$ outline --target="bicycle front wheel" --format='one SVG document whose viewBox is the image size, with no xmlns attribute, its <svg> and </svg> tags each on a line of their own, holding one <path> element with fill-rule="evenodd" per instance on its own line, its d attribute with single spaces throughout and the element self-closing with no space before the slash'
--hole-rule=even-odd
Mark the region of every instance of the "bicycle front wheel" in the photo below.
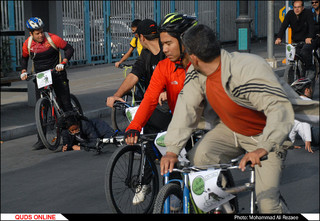
<svg viewBox="0 0 320 221">
<path fill-rule="evenodd" d="M 117 130 L 121 132 L 124 132 L 128 126 L 129 126 L 130 122 L 127 117 L 126 114 L 125 109 L 115 108 L 113 106 L 111 114 L 111 118 L 112 126 L 114 130 Z M 129 93 L 121 98 L 128 102 L 128 100 L 132 100 L 132 97 L 130 93 Z"/>
<path fill-rule="evenodd" d="M 116 150 L 111 157 L 106 168 L 105 183 L 105 192 L 107 201 L 113 211 L 117 213 L 147 213 L 151 212 L 155 199 L 159 189 L 159 179 L 157 169 L 153 161 L 147 157 L 144 164 L 145 168 L 142 172 L 141 165 L 141 161 L 143 162 L 141 155 L 141 146 L 126 146 Z M 139 203 L 134 203 L 133 199 L 138 196 L 143 198 Z M 139 178 L 143 171 L 143 176 L 142 183 Z"/>
<path fill-rule="evenodd" d="M 126 109 L 114 108 L 112 108 L 111 117 L 112 126 L 114 130 L 117 130 L 121 132 L 125 132 L 126 128 L 129 126 L 130 122 L 126 114 Z M 140 104 L 141 100 L 136 100 L 139 98 L 135 97 L 135 99 L 133 103 L 132 95 L 131 91 L 122 97 L 122 99 L 131 106 L 136 106 Z"/>
<path fill-rule="evenodd" d="M 314 56 L 315 73 L 314 83 L 313 81 L 314 85 L 317 80 L 318 80 L 320 72 L 320 63 L 318 57 Z"/>
<path fill-rule="evenodd" d="M 54 151 L 57 149 L 60 143 L 60 130 L 57 124 L 57 117 L 55 109 L 47 98 L 40 98 L 37 102 L 35 108 L 35 117 L 38 134 L 39 134 L 40 138 L 47 149 Z"/>
<path fill-rule="evenodd" d="M 161 214 L 165 213 L 165 202 L 167 201 L 169 205 L 166 206 L 168 206 L 167 211 L 166 213 L 170 213 L 170 214 L 174 213 L 181 214 L 183 213 L 183 193 L 181 188 L 179 184 L 175 183 L 168 183 L 161 188 L 157 196 L 154 207 L 153 212 L 155 214 Z"/>
<path fill-rule="evenodd" d="M 293 82 L 295 77 L 294 78 L 295 73 L 294 75 L 294 69 L 292 65 L 290 65 L 286 67 L 284 74 L 284 79 L 290 86 Z"/>
</svg>

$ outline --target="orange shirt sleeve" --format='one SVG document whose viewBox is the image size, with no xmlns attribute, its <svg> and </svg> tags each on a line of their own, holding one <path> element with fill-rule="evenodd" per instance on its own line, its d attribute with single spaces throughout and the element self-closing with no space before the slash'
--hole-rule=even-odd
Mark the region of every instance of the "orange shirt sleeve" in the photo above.
<svg viewBox="0 0 320 221">
<path fill-rule="evenodd" d="M 156 107 L 158 103 L 158 99 L 161 92 L 163 92 L 166 84 L 165 71 L 165 65 L 161 65 L 162 61 L 160 61 L 157 66 L 153 73 L 152 77 L 143 99 L 134 118 L 134 119 L 127 128 L 126 131 L 130 129 L 141 131 L 142 127 L 146 126 L 145 125 L 148 121 Z"/>
</svg>

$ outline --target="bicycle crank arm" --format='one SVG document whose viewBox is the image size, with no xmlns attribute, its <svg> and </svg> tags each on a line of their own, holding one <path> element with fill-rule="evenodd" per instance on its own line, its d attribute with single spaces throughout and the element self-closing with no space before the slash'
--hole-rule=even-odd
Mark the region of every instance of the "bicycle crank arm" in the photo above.
<svg viewBox="0 0 320 221">
<path fill-rule="evenodd" d="M 240 192 L 249 191 L 255 190 L 254 189 L 254 184 L 246 183 L 245 185 L 237 187 L 235 187 L 224 189 L 225 192 L 232 194 L 236 194 Z"/>
</svg>

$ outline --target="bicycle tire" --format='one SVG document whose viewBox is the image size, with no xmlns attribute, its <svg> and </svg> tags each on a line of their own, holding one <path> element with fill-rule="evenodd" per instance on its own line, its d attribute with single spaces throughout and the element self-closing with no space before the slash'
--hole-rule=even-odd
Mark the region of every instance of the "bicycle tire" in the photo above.
<svg viewBox="0 0 320 221">
<path fill-rule="evenodd" d="M 287 82 L 290 86 L 294 80 L 294 72 L 293 67 L 294 66 L 290 65 L 286 67 L 284 74 L 284 78 L 285 82 Z"/>
<path fill-rule="evenodd" d="M 291 213 L 289 208 L 288 207 L 288 206 L 283 196 L 280 194 L 280 201 L 282 209 L 282 213 L 285 214 L 290 214 Z"/>
<path fill-rule="evenodd" d="M 76 96 L 72 94 L 70 94 L 70 98 L 72 106 L 74 111 L 81 115 L 83 115 L 83 111 L 80 103 Z"/>
<path fill-rule="evenodd" d="M 125 109 L 112 108 L 111 115 L 111 120 L 112 126 L 114 130 L 118 130 L 120 132 L 125 132 L 126 128 L 129 126 L 130 122 L 127 117 L 126 114 Z M 141 102 L 140 100 L 136 100 L 134 104 L 132 102 L 132 96 L 131 91 L 122 97 L 123 100 L 131 106 L 135 106 Z"/>
<path fill-rule="evenodd" d="M 165 201 L 170 195 L 174 195 L 181 201 L 181 205 L 183 204 L 182 199 L 183 199 L 183 195 L 181 187 L 176 183 L 171 183 L 164 185 L 160 190 L 156 199 L 154 208 L 153 213 L 155 214 L 159 214 L 163 213 L 163 206 L 165 202 Z M 229 170 L 225 171 L 221 171 L 221 174 L 225 177 L 226 181 L 226 188 L 230 188 L 235 186 L 232 174 Z M 238 205 L 238 199 L 236 195 L 234 198 L 229 201 L 230 205 L 233 209 L 233 213 L 238 213 L 239 210 Z M 189 211 L 190 213 L 194 213 L 198 210 L 197 208 L 193 208 L 193 206 L 190 198 L 190 206 Z M 171 212 L 177 213 L 175 212 L 183 213 L 183 208 L 181 207 L 176 211 L 171 211 L 171 207 L 170 210 L 170 214 Z M 222 204 L 222 213 L 226 213 L 226 210 L 225 212 L 224 207 Z M 221 182 L 221 177 L 220 175 L 218 182 Z M 207 212 L 211 214 L 211 211 Z"/>
<path fill-rule="evenodd" d="M 183 213 L 183 193 L 180 185 L 176 183 L 169 183 L 165 185 L 160 189 L 160 190 L 155 201 L 153 212 L 153 214 L 163 214 L 164 206 L 165 202 L 168 197 L 172 195 L 176 196 L 176 198 L 180 200 L 180 208 L 172 210 L 171 209 L 173 208 L 170 208 L 170 213 Z"/>
<path fill-rule="evenodd" d="M 319 57 L 314 56 L 314 60 L 315 72 L 314 85 L 316 81 L 317 83 L 318 77 L 319 79 L 320 69 L 320 62 L 318 58 Z"/>
<path fill-rule="evenodd" d="M 60 143 L 61 134 L 57 122 L 58 124 L 57 118 L 56 111 L 47 98 L 40 98 L 37 102 L 35 108 L 35 118 L 37 130 L 40 138 L 43 143 L 47 149 L 48 149 L 52 151 L 58 150 L 57 149 Z"/>
<path fill-rule="evenodd" d="M 141 146 L 124 146 L 124 147 L 117 149 L 112 155 L 109 161 L 106 169 L 105 178 L 105 193 L 107 202 L 111 208 L 113 212 L 118 213 L 148 213 L 152 212 L 153 205 L 157 194 L 159 189 L 159 179 L 157 169 L 153 161 L 147 156 L 146 163 L 152 171 L 151 176 L 151 181 L 147 184 L 150 184 L 151 192 L 146 195 L 146 199 L 141 203 L 137 205 L 134 205 L 131 203 L 135 194 L 135 192 L 139 184 L 138 178 L 140 174 Z M 129 168 L 132 176 L 128 177 Z"/>
</svg>

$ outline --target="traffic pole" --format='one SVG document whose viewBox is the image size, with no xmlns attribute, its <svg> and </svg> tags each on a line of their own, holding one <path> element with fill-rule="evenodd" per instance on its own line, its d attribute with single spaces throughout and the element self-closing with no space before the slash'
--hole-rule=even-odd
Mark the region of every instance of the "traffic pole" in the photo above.
<svg viewBox="0 0 320 221">
<path fill-rule="evenodd" d="M 267 17 L 268 15 L 267 21 L 268 19 L 267 28 L 267 61 L 270 65 L 273 68 L 277 68 L 277 63 L 275 58 L 274 57 L 274 0 L 270 0 L 268 1 L 267 10 Z"/>
</svg>

